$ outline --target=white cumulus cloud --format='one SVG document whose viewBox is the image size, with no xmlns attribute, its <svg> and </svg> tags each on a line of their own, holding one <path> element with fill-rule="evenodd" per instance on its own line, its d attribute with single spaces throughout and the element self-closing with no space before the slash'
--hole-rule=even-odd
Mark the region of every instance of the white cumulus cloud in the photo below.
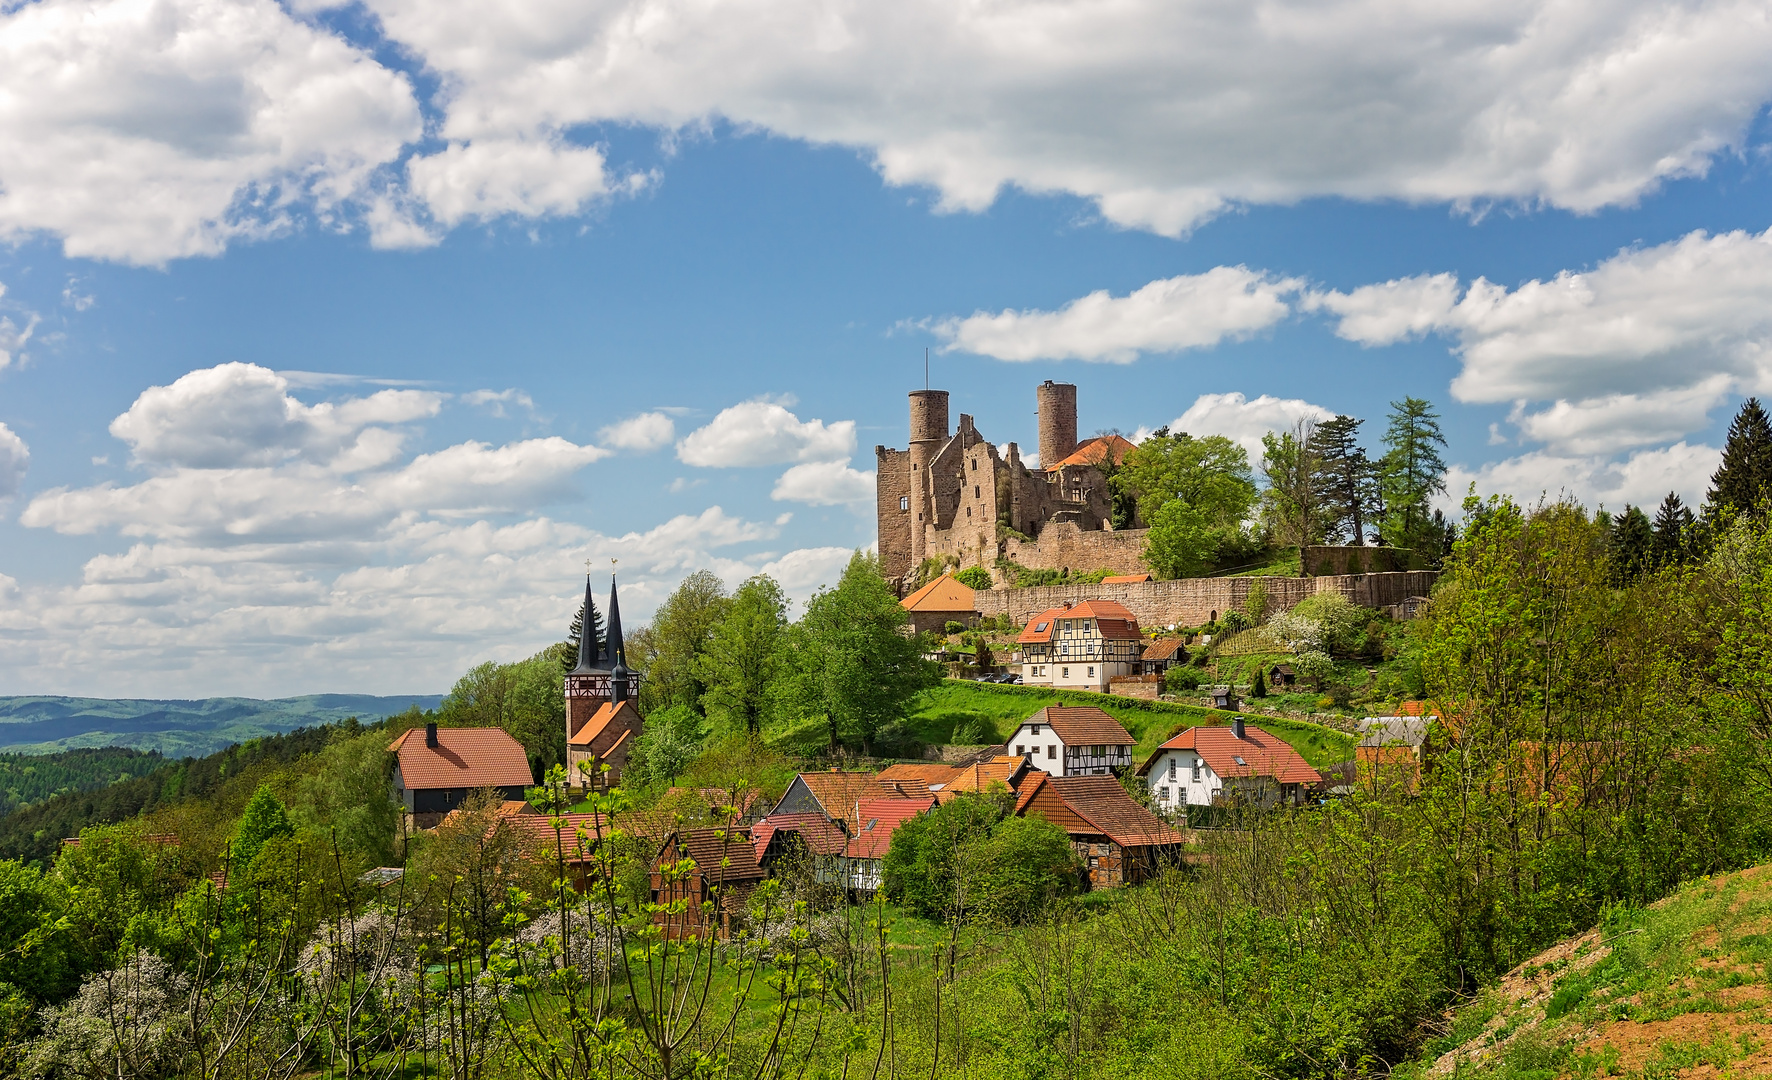
<svg viewBox="0 0 1772 1080">
<path fill-rule="evenodd" d="M 0 8 L 0 238 L 17 242 L 36 232 L 58 236 L 67 254 L 155 265 L 172 258 L 217 253 L 233 238 L 275 233 L 298 203 L 325 215 L 368 191 L 377 171 L 423 133 L 419 108 L 409 81 L 336 35 L 294 18 L 272 0 L 43 0 Z"/>
<path fill-rule="evenodd" d="M 4 423 L 0 421 L 0 499 L 11 497 L 21 491 L 28 468 L 30 457 L 27 443 Z"/>
<path fill-rule="evenodd" d="M 847 460 L 855 447 L 855 423 L 849 419 L 828 424 L 818 419 L 802 421 L 785 406 L 793 404 L 792 399 L 758 399 L 734 405 L 720 412 L 710 423 L 692 432 L 677 444 L 678 458 L 687 464 L 705 467 L 733 467 Z"/>
<path fill-rule="evenodd" d="M 1761 0 L 1720 0 L 1674 6 L 1646 0 L 1591 4 L 1546 0 L 1409 4 L 1391 0 L 1285 0 L 1255 5 L 1227 0 L 1152 0 L 1066 5 L 1019 0 L 980 6 L 917 0 L 884 5 L 847 0 L 720 0 L 689 6 L 625 0 L 594 6 L 452 0 L 366 0 L 390 36 L 420 58 L 447 86 L 441 134 L 450 150 L 413 168 L 467 174 L 437 186 L 439 216 L 479 214 L 482 207 L 549 213 L 596 189 L 602 164 L 584 151 L 556 152 L 554 142 L 577 125 L 611 121 L 677 129 L 719 119 L 793 138 L 858 148 L 890 183 L 932 186 L 945 209 L 983 209 L 1005 185 L 1089 197 L 1113 223 L 1176 235 L 1234 203 L 1286 203 L 1322 195 L 1460 203 L 1508 199 L 1584 210 L 1629 203 L 1667 178 L 1701 174 L 1717 155 L 1742 145 L 1752 119 L 1772 94 L 1772 23 Z M 484 144 L 500 148 L 469 167 L 469 151 Z"/>
<path fill-rule="evenodd" d="M 1220 435 L 1239 443 L 1248 453 L 1252 466 L 1259 463 L 1263 453 L 1262 436 L 1269 432 L 1286 432 L 1300 421 L 1320 421 L 1334 418 L 1332 411 L 1301 399 L 1278 398 L 1264 393 L 1251 401 L 1241 392 L 1200 395 L 1190 407 L 1170 424 L 1171 429 L 1195 436 Z"/>
<path fill-rule="evenodd" d="M 599 438 L 611 447 L 639 452 L 648 452 L 669 445 L 675 438 L 675 424 L 671 417 L 662 412 L 654 411 L 635 415 L 604 428 L 599 433 Z"/>
<path fill-rule="evenodd" d="M 812 505 L 831 505 L 854 504 L 872 500 L 875 496 L 876 477 L 873 472 L 861 472 L 850 467 L 848 460 L 812 462 L 797 465 L 785 471 L 775 484 L 771 496 L 774 500 L 803 502 Z"/>
<path fill-rule="evenodd" d="M 149 387 L 110 427 L 111 434 L 130 445 L 138 462 L 198 468 L 227 468 L 273 464 L 300 456 L 323 463 L 357 450 L 352 466 L 359 468 L 382 464 L 399 448 L 398 435 L 373 425 L 399 424 L 437 415 L 444 395 L 420 390 L 384 390 L 368 396 L 308 406 L 288 394 L 289 382 L 283 375 L 256 365 L 236 362 L 190 372 L 168 386 Z"/>
<path fill-rule="evenodd" d="M 979 312 L 965 318 L 950 318 L 934 323 L 931 329 L 948 343 L 944 348 L 990 356 L 1001 360 L 1078 359 L 1097 362 L 1130 363 L 1142 353 L 1169 352 L 1214 346 L 1226 339 L 1240 339 L 1272 326 L 1292 311 L 1284 298 L 1304 287 L 1300 279 L 1274 277 L 1242 267 L 1219 266 L 1203 273 L 1153 281 L 1125 296 L 1116 298 L 1103 289 L 1074 300 L 1057 311 L 1007 309 L 997 313 Z"/>
<path fill-rule="evenodd" d="M 1472 468 L 1458 464 L 1448 469 L 1446 493 L 1438 501 L 1447 508 L 1455 509 L 1473 482 L 1479 495 L 1506 494 L 1526 503 L 1570 495 L 1592 508 L 1603 504 L 1611 512 L 1621 511 L 1626 503 L 1653 508 L 1671 491 L 1692 507 L 1702 503 L 1712 473 L 1721 461 L 1720 449 L 1681 441 L 1667 447 L 1635 451 L 1622 459 L 1537 451 Z"/>
</svg>

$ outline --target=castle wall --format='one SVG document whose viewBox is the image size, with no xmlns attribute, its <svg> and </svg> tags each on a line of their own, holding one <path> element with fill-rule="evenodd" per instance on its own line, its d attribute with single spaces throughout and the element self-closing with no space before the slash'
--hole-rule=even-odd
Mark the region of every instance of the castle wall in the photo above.
<svg viewBox="0 0 1772 1080">
<path fill-rule="evenodd" d="M 912 559 L 913 524 L 917 513 L 911 479 L 911 453 L 876 445 L 877 506 L 878 549 L 884 572 L 889 580 L 897 580 L 915 568 Z M 910 505 L 900 501 L 912 498 Z"/>
<path fill-rule="evenodd" d="M 1138 529 L 1114 531 L 1081 529 L 1077 524 L 1067 521 L 1054 521 L 1047 524 L 1032 542 L 1010 538 L 1005 541 L 1003 553 L 1009 559 L 1031 569 L 1068 569 L 1074 572 L 1089 572 L 1100 569 L 1112 569 L 1118 573 L 1131 574 L 1149 572 L 1143 560 L 1143 547 L 1148 530 Z"/>
<path fill-rule="evenodd" d="M 1142 626 L 1203 625 L 1227 611 L 1244 607 L 1257 581 L 1266 584 L 1268 613 L 1288 610 L 1314 594 L 1337 591 L 1359 606 L 1383 608 L 1413 596 L 1428 595 L 1438 575 L 1432 571 L 1296 578 L 1269 577 L 1198 578 L 1128 584 L 1073 585 L 980 591 L 975 594 L 975 606 L 982 617 L 1009 614 L 1018 624 L 1047 609 L 1070 606 L 1088 599 L 1116 600 L 1132 611 Z"/>
</svg>

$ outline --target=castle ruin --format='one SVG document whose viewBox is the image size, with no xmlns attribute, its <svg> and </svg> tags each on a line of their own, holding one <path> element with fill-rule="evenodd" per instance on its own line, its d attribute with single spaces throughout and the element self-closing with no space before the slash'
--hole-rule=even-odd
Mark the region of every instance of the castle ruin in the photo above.
<svg viewBox="0 0 1772 1080">
<path fill-rule="evenodd" d="M 1037 387 L 1039 467 L 1025 465 L 1016 442 L 1000 448 L 983 438 L 970 415 L 962 414 L 950 434 L 947 390 L 911 391 L 909 445 L 904 451 L 876 445 L 878 546 L 884 572 L 905 591 L 925 559 L 940 558 L 995 571 L 1000 558 L 1033 569 L 1092 571 L 1106 567 L 1124 573 L 1142 573 L 1144 528 L 1114 530 L 1112 519 L 1113 502 L 1101 464 L 1118 465 L 1134 446 L 1128 439 L 1113 434 L 1078 441 L 1076 385 L 1046 381 Z"/>
</svg>

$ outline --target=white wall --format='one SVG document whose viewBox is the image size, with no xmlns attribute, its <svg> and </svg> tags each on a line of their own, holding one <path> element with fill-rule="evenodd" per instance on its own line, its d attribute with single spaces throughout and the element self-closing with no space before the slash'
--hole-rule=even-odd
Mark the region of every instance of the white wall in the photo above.
<svg viewBox="0 0 1772 1080">
<path fill-rule="evenodd" d="M 1198 806 L 1211 804 L 1214 795 L 1222 786 L 1222 782 L 1208 764 L 1191 750 L 1167 750 L 1160 753 L 1146 778 L 1154 805 L 1171 811 L 1180 809 L 1183 805 Z M 1194 765 L 1198 763 L 1200 779 L 1194 781 Z M 1175 779 L 1170 778 L 1171 761 L 1175 770 Z M 1163 796 L 1166 787 L 1168 794 L 1167 800 Z"/>
<path fill-rule="evenodd" d="M 1038 725 L 1040 732 L 1037 736 L 1031 732 L 1034 725 L 1024 723 L 1015 730 L 1007 741 L 1007 754 L 1023 753 L 1017 747 L 1024 747 L 1031 766 L 1058 777 L 1063 775 L 1064 755 L 1064 744 L 1046 723 Z"/>
</svg>

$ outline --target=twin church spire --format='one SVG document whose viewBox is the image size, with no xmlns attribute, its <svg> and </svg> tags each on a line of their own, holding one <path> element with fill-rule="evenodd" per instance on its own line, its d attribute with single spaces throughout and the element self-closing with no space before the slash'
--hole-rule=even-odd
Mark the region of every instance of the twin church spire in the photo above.
<svg viewBox="0 0 1772 1080">
<path fill-rule="evenodd" d="M 617 586 L 612 573 L 606 629 L 601 643 L 589 623 L 588 614 L 594 610 L 591 580 L 587 574 L 583 609 L 587 614 L 586 622 L 580 634 L 577 663 L 570 676 L 590 677 L 608 680 L 610 701 L 618 703 L 628 699 L 632 674 L 626 663 L 625 644 L 622 633 Z"/>
</svg>

